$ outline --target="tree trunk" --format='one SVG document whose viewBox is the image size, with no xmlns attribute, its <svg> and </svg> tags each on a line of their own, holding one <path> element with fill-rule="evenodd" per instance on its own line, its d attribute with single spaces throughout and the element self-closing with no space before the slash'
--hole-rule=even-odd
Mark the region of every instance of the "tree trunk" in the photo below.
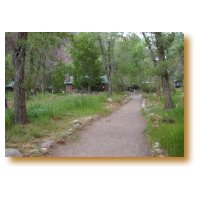
<svg viewBox="0 0 199 199">
<path fill-rule="evenodd" d="M 156 44 L 158 56 L 159 57 L 159 61 L 161 65 L 162 69 L 161 77 L 162 87 L 164 98 L 165 103 L 164 108 L 167 109 L 172 109 L 173 107 L 170 91 L 169 84 L 169 75 L 166 67 L 164 61 L 165 61 L 164 46 L 163 47 L 162 33 L 160 32 L 155 32 Z"/>
<path fill-rule="evenodd" d="M 173 107 L 171 96 L 170 92 L 169 83 L 169 76 L 167 71 L 165 71 L 161 76 L 162 86 L 163 92 L 165 103 L 164 108 L 167 109 L 172 109 Z"/>
<path fill-rule="evenodd" d="M 159 106 L 160 104 L 161 90 L 161 82 L 159 78 L 158 77 L 157 88 L 157 93 L 156 91 L 157 98 L 157 102 Z"/>
<path fill-rule="evenodd" d="M 154 67 L 157 68 L 158 66 L 155 54 L 153 51 L 152 46 L 149 40 L 149 39 L 144 32 L 142 32 L 143 38 L 144 36 L 145 41 L 147 44 L 150 54 L 151 59 L 153 62 Z M 159 79 L 159 76 L 158 78 L 158 83 L 156 87 L 157 101 L 158 104 L 160 104 L 161 90 L 161 83 Z"/>
<path fill-rule="evenodd" d="M 91 86 L 92 85 L 88 84 L 88 94 L 91 94 L 92 90 L 91 91 Z"/>
<path fill-rule="evenodd" d="M 25 100 L 25 96 L 24 79 L 25 59 L 26 51 L 26 47 L 25 43 L 27 42 L 27 38 L 28 34 L 27 32 L 19 32 L 17 41 L 16 46 L 14 50 L 13 56 L 14 72 L 14 105 L 15 117 L 14 119 L 16 124 L 26 124 L 27 122 L 27 117 Z"/>
<path fill-rule="evenodd" d="M 110 65 L 107 69 L 107 73 L 108 87 L 109 97 L 113 96 L 112 95 L 112 85 L 111 72 L 111 67 Z"/>
<path fill-rule="evenodd" d="M 6 97 L 5 98 L 5 107 L 7 110 L 8 106 L 8 105 Z"/>
<path fill-rule="evenodd" d="M 113 96 L 112 95 L 112 89 L 111 74 L 112 76 L 111 72 L 110 57 L 110 46 L 108 46 L 109 50 L 108 48 L 108 54 L 109 52 L 108 56 L 105 52 L 105 51 L 104 47 L 102 43 L 102 39 L 98 34 L 98 39 L 100 46 L 100 48 L 103 59 L 104 64 L 107 77 L 108 83 L 108 87 L 109 97 Z"/>
</svg>

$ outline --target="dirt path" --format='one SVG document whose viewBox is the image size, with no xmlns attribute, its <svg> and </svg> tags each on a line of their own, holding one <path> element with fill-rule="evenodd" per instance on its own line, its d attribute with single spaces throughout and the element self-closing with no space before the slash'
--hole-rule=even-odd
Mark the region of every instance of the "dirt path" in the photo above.
<svg viewBox="0 0 199 199">
<path fill-rule="evenodd" d="M 132 95 L 128 103 L 127 103 L 119 109 L 108 116 L 95 121 L 90 125 L 89 125 L 79 132 L 80 136 L 77 142 L 69 143 L 64 144 L 66 145 L 55 145 L 50 153 L 50 156 L 55 157 L 138 157 L 149 156 L 150 154 L 149 148 L 144 132 L 146 125 L 146 121 L 142 116 L 140 112 L 141 105 L 142 101 L 141 97 L 137 95 Z"/>
</svg>

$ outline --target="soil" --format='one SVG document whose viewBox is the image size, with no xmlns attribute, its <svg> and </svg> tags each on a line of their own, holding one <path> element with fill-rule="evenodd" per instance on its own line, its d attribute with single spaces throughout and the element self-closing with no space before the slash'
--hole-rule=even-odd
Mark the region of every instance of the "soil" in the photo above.
<svg viewBox="0 0 199 199">
<path fill-rule="evenodd" d="M 97 120 L 86 126 L 83 130 L 79 131 L 79 139 L 75 142 L 66 142 L 66 144 L 57 144 L 51 149 L 50 154 L 51 157 L 142 157 L 151 156 L 150 148 L 144 131 L 146 127 L 146 122 L 140 112 L 142 102 L 142 98 L 138 95 L 134 95 L 131 96 L 129 101 L 120 108 L 107 117 L 103 117 Z"/>
</svg>

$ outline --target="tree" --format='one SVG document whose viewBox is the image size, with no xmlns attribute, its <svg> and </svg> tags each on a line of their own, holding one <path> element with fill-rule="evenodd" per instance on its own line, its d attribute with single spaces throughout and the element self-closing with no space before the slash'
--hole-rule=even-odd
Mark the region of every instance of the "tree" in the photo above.
<svg viewBox="0 0 199 199">
<path fill-rule="evenodd" d="M 89 94 L 90 92 L 91 94 L 91 89 L 99 83 L 101 82 L 102 69 L 101 64 L 99 51 L 97 46 L 96 45 L 96 41 L 95 37 L 93 33 L 82 33 L 75 35 L 72 42 L 72 47 L 70 51 L 73 60 L 74 68 L 73 70 L 74 74 L 74 83 L 77 87 L 81 88 L 82 87 L 87 86 Z"/>
<path fill-rule="evenodd" d="M 142 33 L 144 37 L 150 52 L 151 59 L 153 60 L 154 66 L 156 69 L 156 73 L 161 80 L 161 84 L 165 103 L 164 106 L 165 109 L 171 109 L 173 108 L 172 97 L 171 99 L 169 80 L 169 75 L 168 68 L 171 67 L 171 61 L 168 56 L 171 52 L 170 53 L 170 48 L 172 45 L 175 37 L 175 33 L 167 33 L 155 32 L 153 33 Z M 159 85 L 157 90 L 160 92 L 159 89 Z"/>
<path fill-rule="evenodd" d="M 96 35 L 99 42 L 100 49 L 102 58 L 103 58 L 104 67 L 105 69 L 108 81 L 108 86 L 109 96 L 112 96 L 112 75 L 114 64 L 114 46 L 116 39 L 117 37 L 118 39 L 118 33 L 111 32 L 113 33 L 97 33 Z"/>
<path fill-rule="evenodd" d="M 146 58 L 145 47 L 143 41 L 137 35 L 133 33 L 129 33 L 128 35 L 124 36 L 123 36 L 119 39 L 116 40 L 114 50 L 114 64 L 112 81 L 113 85 L 113 86 L 117 87 L 115 89 L 120 91 L 126 89 L 127 85 L 129 88 L 133 84 L 137 84 L 139 85 L 146 77 L 146 68 L 144 68 L 145 65 L 150 66 L 148 62 L 146 64 L 145 56 Z"/>
<path fill-rule="evenodd" d="M 71 74 L 71 69 L 70 65 L 66 65 L 65 63 L 61 62 L 56 66 L 56 67 L 53 74 L 52 85 L 53 89 L 58 90 L 56 91 L 61 91 L 59 90 L 63 89 L 64 85 L 64 81 L 66 74 L 70 74 L 69 75 Z"/>
<path fill-rule="evenodd" d="M 157 51 L 155 45 L 155 38 L 154 34 L 148 33 L 150 34 L 148 34 L 144 32 L 142 32 L 142 34 L 144 38 L 146 43 L 149 50 L 150 57 L 153 63 L 155 71 L 156 70 L 158 70 L 158 63 L 157 56 L 158 58 Z M 156 90 L 157 98 L 158 105 L 160 103 L 161 91 L 161 85 L 160 76 L 159 74 L 155 76 L 157 76 Z"/>
<path fill-rule="evenodd" d="M 15 118 L 14 116 L 15 123 L 20 124 L 26 124 L 28 120 L 27 117 L 26 109 L 25 96 L 24 77 L 25 61 L 27 46 L 28 33 L 26 32 L 19 32 L 17 35 L 16 46 L 15 44 L 13 56 L 14 74 L 14 83 L 15 81 L 14 88 L 14 106 Z"/>
<path fill-rule="evenodd" d="M 168 67 L 167 64 L 165 57 L 165 52 L 168 48 L 171 43 L 173 42 L 174 36 L 173 34 L 164 34 L 160 32 L 155 32 L 156 43 L 158 58 L 159 56 L 159 63 L 162 70 L 161 71 L 161 78 L 163 94 L 164 95 L 165 103 L 164 108 L 167 109 L 172 109 L 173 107 L 173 105 L 170 92 L 169 80 L 169 76 L 167 68 Z"/>
<path fill-rule="evenodd" d="M 50 33 L 46 32 L 36 33 L 29 33 L 25 32 L 20 33 L 16 33 L 6 33 L 6 50 L 6 81 L 10 80 L 11 77 L 14 76 L 14 105 L 15 119 L 15 123 L 26 124 L 28 120 L 26 112 L 25 95 L 26 90 L 28 94 L 31 88 L 35 88 L 41 85 L 41 89 L 44 93 L 46 87 L 52 79 L 52 72 L 58 60 L 51 61 L 52 59 L 53 50 L 60 47 L 61 41 L 68 37 L 72 38 L 73 34 L 69 33 Z M 9 54 L 13 54 L 13 60 L 11 60 Z M 12 64 L 14 67 L 14 75 L 12 71 Z"/>
</svg>

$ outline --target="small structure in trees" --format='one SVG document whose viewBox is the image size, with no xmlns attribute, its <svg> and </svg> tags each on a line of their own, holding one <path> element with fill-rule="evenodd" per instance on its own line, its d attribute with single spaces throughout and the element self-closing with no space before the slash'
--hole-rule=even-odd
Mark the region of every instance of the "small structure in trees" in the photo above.
<svg viewBox="0 0 199 199">
<path fill-rule="evenodd" d="M 65 80 L 64 81 L 65 89 L 66 93 L 70 93 L 74 92 L 76 88 L 75 89 L 74 82 L 74 77 L 69 75 L 70 74 L 66 74 Z M 108 79 L 106 75 L 102 76 L 101 75 L 102 83 L 103 84 L 97 85 L 92 87 L 92 91 L 108 91 Z"/>
<path fill-rule="evenodd" d="M 14 81 L 9 81 L 5 86 L 5 91 L 12 91 L 13 93 L 14 87 Z"/>
<path fill-rule="evenodd" d="M 182 87 L 182 82 L 178 81 L 179 80 L 174 80 L 174 86 L 175 88 L 179 88 Z"/>
<path fill-rule="evenodd" d="M 72 93 L 74 89 L 73 84 L 73 76 L 71 76 L 68 74 L 67 74 L 64 81 L 65 87 L 66 94 L 67 93 Z"/>
</svg>

